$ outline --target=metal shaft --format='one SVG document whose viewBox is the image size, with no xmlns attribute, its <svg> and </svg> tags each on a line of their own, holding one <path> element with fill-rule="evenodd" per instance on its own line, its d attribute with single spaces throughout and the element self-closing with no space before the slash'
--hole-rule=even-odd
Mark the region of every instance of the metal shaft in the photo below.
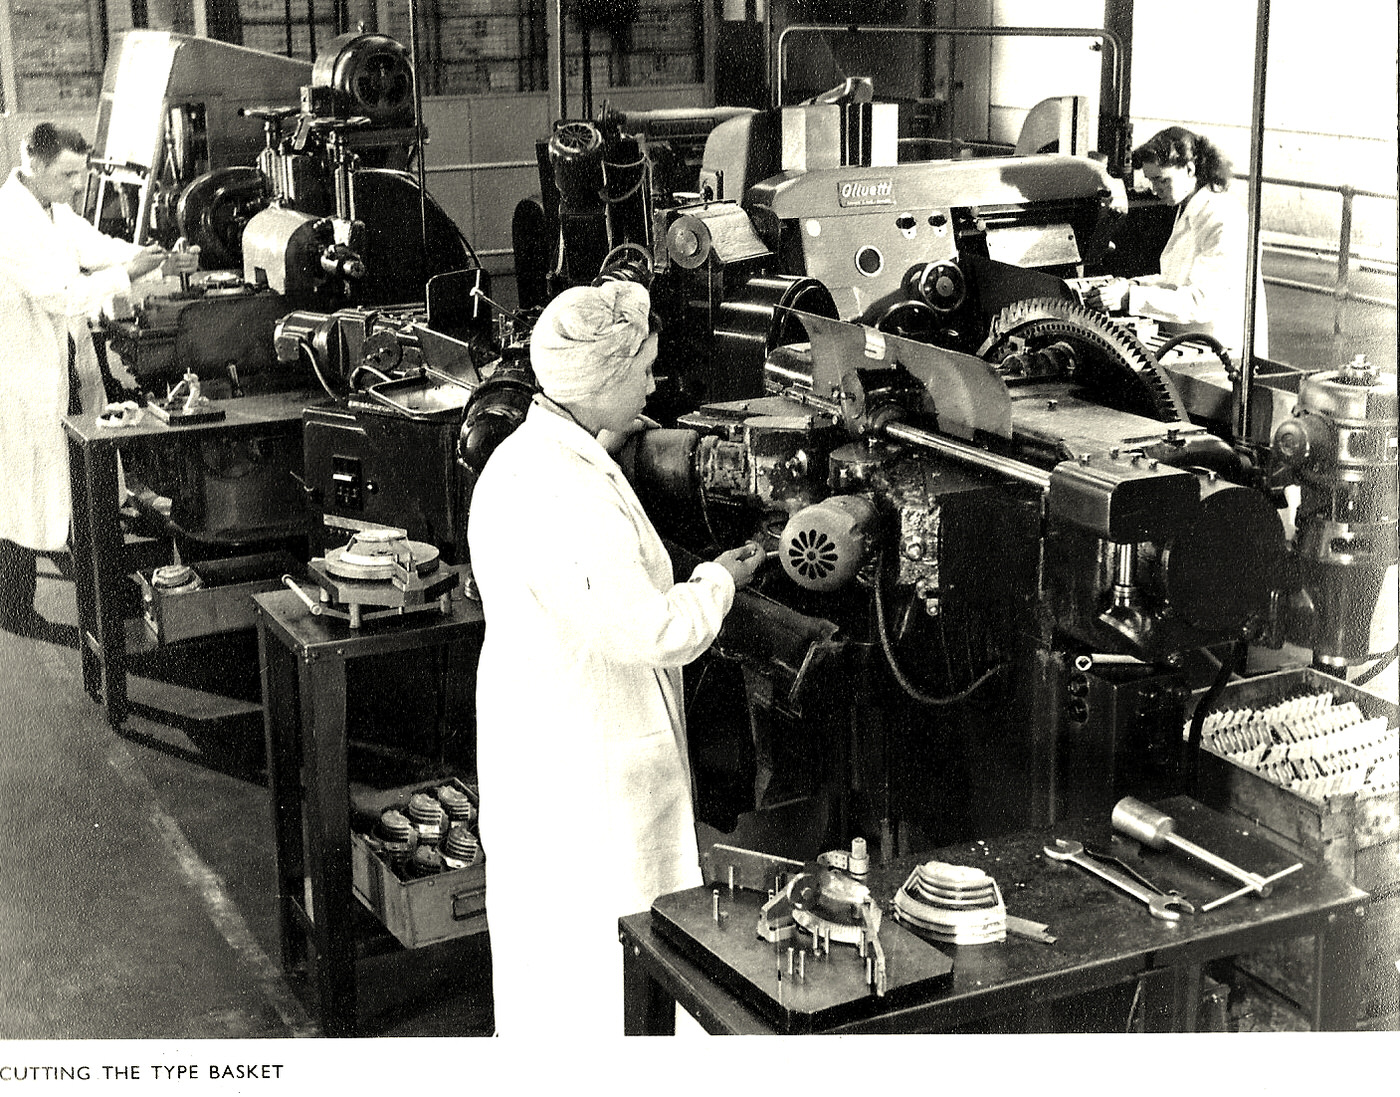
<svg viewBox="0 0 1400 1097">
<path fill-rule="evenodd" d="M 1043 470 L 953 439 L 896 421 L 890 421 L 879 428 L 879 433 L 890 439 L 902 441 L 955 458 L 965 463 L 995 472 L 1044 491 L 1049 489 L 1052 474 Z M 841 408 L 838 402 L 815 395 L 800 388 L 792 388 L 784 391 L 783 395 L 799 403 L 841 419 Z"/>
<path fill-rule="evenodd" d="M 1176 820 L 1134 797 L 1124 797 L 1114 807 L 1111 818 L 1112 824 L 1115 829 L 1155 849 L 1163 849 L 1169 846 L 1189 855 L 1214 869 L 1247 885 L 1262 897 L 1268 895 L 1270 884 L 1258 875 L 1243 869 L 1175 833 Z"/>
<path fill-rule="evenodd" d="M 957 458 L 967 463 L 982 467 L 1043 490 L 1048 490 L 1051 478 L 1049 473 L 1034 467 L 925 430 L 899 423 L 889 423 L 882 430 L 887 437 L 904 441 Z"/>
<path fill-rule="evenodd" d="M 1270 884 L 1257 874 L 1243 869 L 1196 844 L 1173 833 L 1169 833 L 1165 840 L 1172 846 L 1222 873 L 1230 876 L 1249 886 L 1262 897 L 1266 897 L 1271 889 Z"/>
</svg>

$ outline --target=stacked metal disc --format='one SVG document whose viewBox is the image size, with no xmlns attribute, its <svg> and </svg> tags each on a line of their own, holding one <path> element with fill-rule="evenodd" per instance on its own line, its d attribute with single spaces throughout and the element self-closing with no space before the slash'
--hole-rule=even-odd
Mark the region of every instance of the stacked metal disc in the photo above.
<svg viewBox="0 0 1400 1097">
<path fill-rule="evenodd" d="M 417 831 L 420 845 L 436 845 L 441 839 L 446 828 L 447 816 L 442 806 L 434 796 L 422 792 L 413 794 L 408 804 L 408 816 Z"/>
<path fill-rule="evenodd" d="M 168 594 L 185 593 L 203 588 L 203 582 L 195 571 L 186 564 L 172 564 L 156 568 L 152 574 L 151 580 L 152 586 Z"/>
<path fill-rule="evenodd" d="M 976 944 L 1004 941 L 1006 936 L 1006 909 L 999 889 L 994 879 L 981 869 L 932 861 L 916 867 L 894 897 L 894 913 L 898 919 L 937 941 L 954 944 Z"/>
<path fill-rule="evenodd" d="M 452 823 L 462 822 L 469 823 L 475 820 L 477 813 L 476 807 L 469 796 L 463 790 L 451 785 L 444 785 L 436 788 L 436 797 Z"/>
<path fill-rule="evenodd" d="M 378 839 L 384 850 L 392 858 L 400 858 L 407 857 L 417 843 L 417 832 L 410 820 L 403 812 L 395 809 L 388 809 L 381 814 L 373 836 Z"/>
<path fill-rule="evenodd" d="M 446 783 L 416 791 L 405 801 L 383 811 L 372 829 L 365 837 L 400 879 L 410 880 L 443 872 L 480 865 L 486 858 L 475 828 L 479 813 L 474 799 L 460 784 Z"/>
<path fill-rule="evenodd" d="M 414 850 L 407 863 L 406 867 L 409 875 L 415 877 L 420 877 L 434 875 L 442 871 L 444 867 L 444 859 L 441 853 L 435 846 L 419 844 Z"/>
<path fill-rule="evenodd" d="M 455 824 L 449 830 L 441 846 L 444 866 L 452 869 L 467 867 L 478 862 L 482 858 L 479 840 L 465 824 Z"/>
</svg>

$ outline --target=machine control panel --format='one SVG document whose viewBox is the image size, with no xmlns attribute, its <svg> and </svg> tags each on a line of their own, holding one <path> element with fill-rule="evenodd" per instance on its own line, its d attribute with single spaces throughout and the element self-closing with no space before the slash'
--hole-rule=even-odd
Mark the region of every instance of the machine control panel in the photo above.
<svg viewBox="0 0 1400 1097">
<path fill-rule="evenodd" d="M 366 485 L 363 474 L 362 462 L 355 457 L 336 455 L 332 457 L 332 469 L 331 480 L 333 505 L 339 510 L 364 511 L 365 493 L 373 488 Z"/>
</svg>

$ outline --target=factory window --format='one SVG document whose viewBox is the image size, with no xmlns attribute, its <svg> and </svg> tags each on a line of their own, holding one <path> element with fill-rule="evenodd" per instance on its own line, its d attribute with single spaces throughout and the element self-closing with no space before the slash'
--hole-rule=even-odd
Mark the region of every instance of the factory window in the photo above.
<svg viewBox="0 0 1400 1097">
<path fill-rule="evenodd" d="M 558 59 L 551 57 L 545 0 L 419 0 L 417 6 L 419 55 L 426 95 L 504 94 L 548 91 L 556 78 Z M 588 72 L 594 90 L 701 83 L 704 79 L 704 20 L 702 0 L 595 0 L 565 5 L 563 42 L 564 66 L 569 90 L 579 90 Z M 408 45 L 410 41 L 408 0 L 378 0 L 379 29 Z"/>
<path fill-rule="evenodd" d="M 244 0 L 237 0 L 241 29 L 241 44 L 249 48 L 310 60 L 335 37 L 332 1 L 324 0 L 310 4 L 302 0 Z"/>
<path fill-rule="evenodd" d="M 418 17 L 418 45 L 424 93 L 439 95 L 500 94 L 544 90 L 547 56 L 544 0 L 420 0 L 416 6 Z M 408 46 L 411 42 L 408 0 L 379 0 L 379 29 Z"/>
<path fill-rule="evenodd" d="M 0 15 L 8 16 L 8 27 L 2 28 L 11 46 L 3 84 L 4 101 L 0 105 L 6 112 L 61 113 L 87 109 L 98 98 L 104 65 L 102 0 L 10 0 L 0 6 Z"/>
<path fill-rule="evenodd" d="M 578 5 L 573 14 L 566 16 L 564 36 L 568 90 L 573 91 L 583 88 L 585 65 L 585 31 L 588 45 L 587 67 L 591 70 L 593 89 L 658 86 L 701 83 L 704 79 L 704 34 L 702 5 L 696 0 L 639 0 L 630 4 L 625 1 L 615 5 L 596 2 L 590 5 Z M 586 28 L 584 14 L 589 7 L 600 9 L 600 15 Z M 622 12 L 621 17 L 608 19 L 607 11 Z"/>
</svg>

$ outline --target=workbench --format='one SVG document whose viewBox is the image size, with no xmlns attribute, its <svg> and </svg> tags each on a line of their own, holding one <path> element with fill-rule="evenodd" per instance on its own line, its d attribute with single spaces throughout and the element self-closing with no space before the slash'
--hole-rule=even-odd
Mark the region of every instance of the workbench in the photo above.
<svg viewBox="0 0 1400 1097">
<path fill-rule="evenodd" d="M 309 392 L 299 391 L 263 394 L 217 401 L 216 405 L 226 416 L 220 421 L 170 426 L 149 412 L 134 426 L 115 428 L 98 426 L 96 414 L 71 415 L 62 421 L 68 444 L 72 510 L 72 554 L 84 688 L 104 708 L 111 726 L 121 728 L 129 712 L 127 685 L 129 648 L 140 647 L 143 628 L 128 629 L 127 594 L 128 559 L 122 521 L 118 467 L 119 453 L 145 446 L 200 446 L 215 440 L 256 436 L 287 436 L 300 448 L 303 409 L 313 398 Z M 305 529 L 305 514 L 288 514 L 283 525 L 249 534 L 273 537 Z"/>
<path fill-rule="evenodd" d="M 1064 823 L 935 850 L 871 870 L 866 884 L 884 909 L 915 865 L 932 860 L 979 867 L 998 880 L 1009 915 L 1048 925 L 1054 945 L 1009 935 L 1004 943 L 939 947 L 954 963 L 952 986 L 919 1001 L 883 1011 L 877 1002 L 869 1015 L 820 1030 L 833 1033 L 901 1033 L 977 1031 L 1010 1025 L 1012 1031 L 1040 1031 L 1046 1004 L 1137 982 L 1137 1013 L 1145 1031 L 1195 1031 L 1205 964 L 1268 944 L 1296 937 L 1316 937 L 1318 964 L 1310 1021 L 1314 1030 L 1355 1030 L 1360 1004 L 1363 921 L 1368 895 L 1312 864 L 1280 880 L 1268 899 L 1242 898 L 1205 913 L 1185 914 L 1175 923 L 1152 918 L 1145 906 L 1073 865 L 1048 859 L 1042 850 L 1058 836 L 1108 848 L 1165 888 L 1180 888 L 1197 906 L 1234 889 L 1234 882 L 1216 879 L 1178 853 L 1141 850 L 1130 839 L 1111 839 L 1106 819 L 1091 826 Z M 709 1033 L 770 1034 L 780 1030 L 715 979 L 712 969 L 656 931 L 650 911 L 620 918 L 624 982 L 624 1029 L 629 1036 L 673 1033 L 676 1003 L 690 1012 Z M 1294 856 L 1185 796 L 1156 804 L 1177 821 L 1177 833 L 1262 876 L 1296 864 Z"/>
<path fill-rule="evenodd" d="M 254 595 L 262 676 L 269 793 L 271 799 L 282 968 L 290 974 L 309 964 L 324 1033 L 329 1036 L 354 1036 L 360 1022 L 356 925 L 360 905 L 353 893 L 347 719 L 348 672 L 350 663 L 412 651 L 437 661 L 439 742 L 445 733 L 448 654 L 452 647 L 464 645 L 474 658 L 485 632 L 480 605 L 457 594 L 445 614 L 435 608 L 394 617 L 377 618 L 357 630 L 329 614 L 314 615 L 293 591 L 281 590 Z M 453 946 L 451 941 L 411 950 L 391 949 L 391 963 L 415 963 Z"/>
</svg>

